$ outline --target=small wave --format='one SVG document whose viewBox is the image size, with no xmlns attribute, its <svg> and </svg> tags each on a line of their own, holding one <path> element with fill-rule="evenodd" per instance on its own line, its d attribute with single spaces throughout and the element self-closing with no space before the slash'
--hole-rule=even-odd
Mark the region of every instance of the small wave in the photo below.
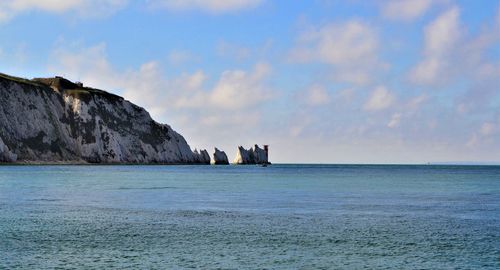
<svg viewBox="0 0 500 270">
<path fill-rule="evenodd" d="M 36 201 L 47 202 L 51 202 L 64 201 L 61 199 L 57 199 L 43 198 L 40 198 L 36 199 L 32 199 L 29 201 Z"/>
<path fill-rule="evenodd" d="M 154 190 L 171 189 L 176 189 L 179 187 L 120 187 L 119 190 Z"/>
</svg>

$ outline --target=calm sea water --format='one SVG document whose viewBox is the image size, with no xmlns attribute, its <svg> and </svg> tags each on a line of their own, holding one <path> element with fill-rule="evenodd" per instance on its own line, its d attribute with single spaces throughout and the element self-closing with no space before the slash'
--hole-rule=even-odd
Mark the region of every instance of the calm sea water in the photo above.
<svg viewBox="0 0 500 270">
<path fill-rule="evenodd" d="M 500 166 L 403 166 L 309 165 L 274 165 L 266 168 L 254 166 L 0 166 L 0 269 L 45 269 L 49 268 L 122 269 L 128 268 L 165 269 L 199 268 L 204 269 L 500 269 Z"/>
</svg>

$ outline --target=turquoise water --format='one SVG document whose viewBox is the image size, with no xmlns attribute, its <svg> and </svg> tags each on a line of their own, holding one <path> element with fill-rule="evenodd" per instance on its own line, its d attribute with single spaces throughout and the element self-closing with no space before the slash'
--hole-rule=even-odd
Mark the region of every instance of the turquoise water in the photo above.
<svg viewBox="0 0 500 270">
<path fill-rule="evenodd" d="M 0 269 L 52 269 L 56 268 L 113 269 L 184 269 L 188 268 L 211 269 L 500 269 L 500 166 L 373 166 L 339 165 L 274 165 L 266 168 L 254 166 L 0 166 Z"/>
</svg>

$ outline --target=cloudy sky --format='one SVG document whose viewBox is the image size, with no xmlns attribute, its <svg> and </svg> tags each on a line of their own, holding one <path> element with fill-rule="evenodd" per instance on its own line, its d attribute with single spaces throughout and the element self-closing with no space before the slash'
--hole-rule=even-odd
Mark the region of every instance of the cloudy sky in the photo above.
<svg viewBox="0 0 500 270">
<path fill-rule="evenodd" d="M 119 94 L 148 110 L 156 121 L 168 124 L 185 136 L 193 149 L 220 147 L 233 159 L 237 145 L 270 144 L 272 162 L 355 163 L 414 163 L 459 161 L 500 162 L 500 5 L 498 0 L 467 1 L 441 0 L 312 0 L 308 1 L 226 0 L 1 0 L 0 5 L 0 72 L 29 78 L 59 75 Z"/>
</svg>

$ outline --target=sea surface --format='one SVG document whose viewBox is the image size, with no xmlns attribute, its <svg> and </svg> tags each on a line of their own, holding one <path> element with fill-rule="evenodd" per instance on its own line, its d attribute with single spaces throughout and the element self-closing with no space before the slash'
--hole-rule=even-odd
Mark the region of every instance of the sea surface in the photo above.
<svg viewBox="0 0 500 270">
<path fill-rule="evenodd" d="M 304 269 L 500 269 L 500 166 L 404 166 L 366 165 L 273 165 L 267 168 L 256 166 L 0 166 L 0 269 Z"/>
</svg>

